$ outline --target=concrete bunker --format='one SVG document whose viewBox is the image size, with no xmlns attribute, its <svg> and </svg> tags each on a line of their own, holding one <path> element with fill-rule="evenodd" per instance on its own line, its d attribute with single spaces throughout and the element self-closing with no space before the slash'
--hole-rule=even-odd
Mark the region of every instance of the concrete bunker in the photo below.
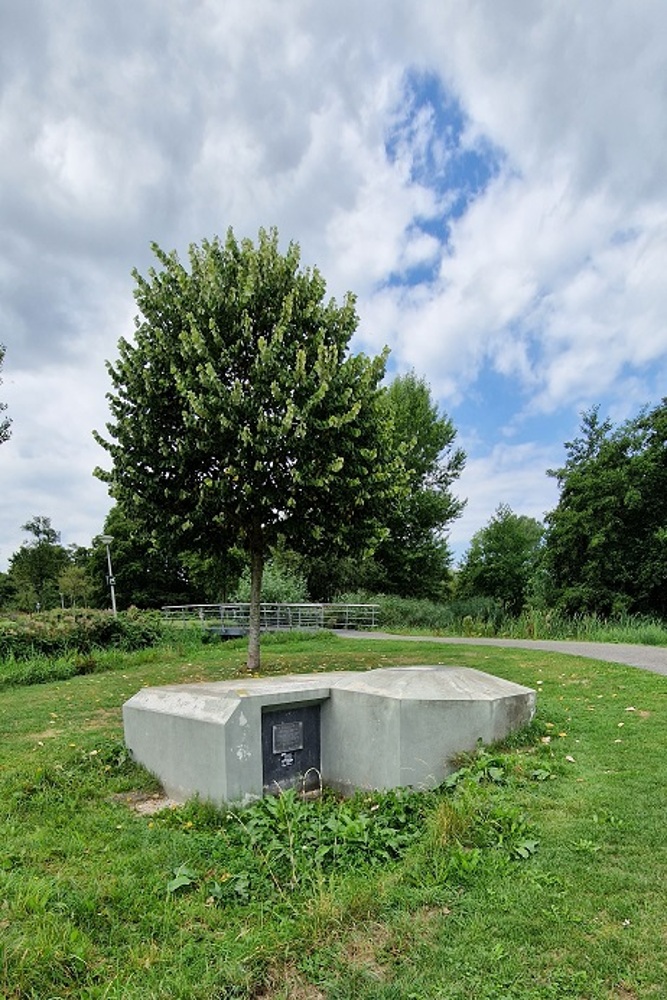
<svg viewBox="0 0 667 1000">
<path fill-rule="evenodd" d="M 435 788 L 453 769 L 455 755 L 474 749 L 480 740 L 489 745 L 533 719 L 536 691 L 470 668 L 425 665 L 376 669 L 364 672 L 339 672 L 143 688 L 122 706 L 126 743 L 134 758 L 159 778 L 168 796 L 179 802 L 197 796 L 217 804 L 247 802 L 290 787 L 316 787 L 321 782 L 349 796 L 357 790 L 382 790 L 404 786 Z"/>
</svg>

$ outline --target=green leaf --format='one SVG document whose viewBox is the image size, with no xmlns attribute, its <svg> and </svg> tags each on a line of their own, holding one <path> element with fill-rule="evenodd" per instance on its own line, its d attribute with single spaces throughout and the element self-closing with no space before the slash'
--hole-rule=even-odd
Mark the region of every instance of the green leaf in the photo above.
<svg viewBox="0 0 667 1000">
<path fill-rule="evenodd" d="M 512 855 L 520 859 L 527 859 L 536 853 L 540 842 L 536 840 L 525 840 L 514 846 L 512 851 Z"/>
<path fill-rule="evenodd" d="M 174 893 L 181 889 L 194 884 L 197 879 L 197 875 L 192 869 L 185 865 L 182 865 L 174 869 L 174 878 L 167 883 L 167 893 Z"/>
</svg>

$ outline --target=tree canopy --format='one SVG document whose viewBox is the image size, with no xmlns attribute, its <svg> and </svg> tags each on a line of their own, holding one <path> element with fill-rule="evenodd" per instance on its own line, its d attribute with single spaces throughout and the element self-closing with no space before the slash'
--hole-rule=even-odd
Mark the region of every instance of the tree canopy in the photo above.
<svg viewBox="0 0 667 1000">
<path fill-rule="evenodd" d="M 114 504 L 104 522 L 103 534 L 113 537 L 111 549 L 116 601 L 119 609 L 126 609 L 132 606 L 143 608 L 159 608 L 168 604 L 178 604 L 198 599 L 198 595 L 191 596 L 189 580 L 181 561 L 166 548 L 156 548 L 152 530 L 131 520 L 121 505 Z M 95 582 L 94 593 L 96 604 L 103 607 L 109 604 L 109 589 L 106 550 L 98 535 L 93 541 L 90 559 L 92 575 Z"/>
<path fill-rule="evenodd" d="M 32 518 L 20 528 L 31 536 L 31 540 L 22 544 L 17 552 L 9 558 L 8 578 L 14 592 L 13 599 L 17 606 L 23 610 L 47 609 L 59 606 L 61 600 L 58 582 L 60 574 L 71 563 L 71 557 L 67 550 L 60 543 L 60 535 L 52 526 L 50 518 L 40 515 Z"/>
<path fill-rule="evenodd" d="M 667 399 L 615 429 L 609 420 L 600 421 L 598 406 L 582 414 L 581 435 L 566 445 L 567 458 L 563 467 L 549 472 L 558 482 L 560 493 L 558 505 L 547 517 L 546 562 L 552 589 L 551 601 L 568 613 L 595 612 L 603 614 L 627 612 L 667 613 Z"/>
<path fill-rule="evenodd" d="M 371 589 L 380 592 L 437 600 L 445 595 L 450 573 L 451 555 L 446 539 L 446 529 L 462 512 L 466 503 L 453 496 L 452 487 L 465 465 L 465 451 L 454 446 L 456 431 L 451 420 L 439 412 L 426 381 L 411 371 L 394 379 L 388 387 L 385 400 L 394 451 L 402 455 L 408 478 L 408 490 L 389 514 L 387 534 L 364 569 L 364 583 Z"/>
<path fill-rule="evenodd" d="M 118 361 L 108 366 L 114 390 L 107 395 L 113 420 L 106 425 L 109 437 L 95 436 L 112 458 L 111 471 L 96 469 L 96 475 L 108 483 L 111 495 L 158 536 L 185 549 L 222 553 L 237 545 L 246 552 L 251 568 L 251 618 L 248 667 L 259 666 L 259 602 L 263 565 L 268 552 L 281 538 L 296 551 L 362 550 L 380 537 L 388 510 L 405 488 L 402 461 L 393 453 L 380 384 L 384 374 L 385 355 L 374 358 L 349 353 L 349 343 L 358 323 L 351 294 L 340 304 L 325 301 L 325 283 L 317 269 L 301 269 L 299 246 L 292 242 L 284 254 L 279 251 L 277 230 L 260 230 L 257 245 L 247 239 L 238 242 L 230 228 L 224 242 L 216 238 L 190 247 L 188 270 L 176 255 L 152 246 L 161 268 L 150 270 L 146 279 L 134 271 L 139 310 L 134 340 L 120 339 Z"/>
<path fill-rule="evenodd" d="M 515 514 L 507 504 L 500 504 L 487 525 L 474 535 L 459 572 L 457 583 L 457 592 L 461 597 L 480 596 L 489 597 L 499 602 L 511 614 L 519 614 L 525 603 L 530 583 L 538 564 L 545 527 L 537 520 L 527 516 Z"/>
</svg>

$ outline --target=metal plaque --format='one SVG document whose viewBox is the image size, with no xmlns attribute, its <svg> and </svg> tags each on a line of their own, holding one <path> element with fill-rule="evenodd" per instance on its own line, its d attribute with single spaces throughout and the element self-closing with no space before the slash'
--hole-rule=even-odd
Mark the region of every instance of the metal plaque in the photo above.
<svg viewBox="0 0 667 1000">
<path fill-rule="evenodd" d="M 303 749 L 303 721 L 289 721 L 287 722 L 282 722 L 272 726 L 272 749 L 274 754 L 283 754 Z"/>
<path fill-rule="evenodd" d="M 321 767 L 320 754 L 320 705 L 317 703 L 295 707 L 289 706 L 266 710 L 262 714 L 262 755 L 263 785 L 265 794 L 277 794 L 286 789 L 292 787 L 308 792 L 319 787 Z"/>
</svg>

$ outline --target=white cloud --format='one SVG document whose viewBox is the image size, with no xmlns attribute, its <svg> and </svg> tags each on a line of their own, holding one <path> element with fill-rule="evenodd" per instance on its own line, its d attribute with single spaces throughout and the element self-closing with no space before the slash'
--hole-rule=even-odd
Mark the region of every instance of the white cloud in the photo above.
<svg viewBox="0 0 667 1000">
<path fill-rule="evenodd" d="M 424 48 L 445 53 L 446 73 L 470 117 L 469 133 L 486 136 L 506 153 L 500 175 L 452 227 L 451 252 L 443 256 L 440 277 L 429 297 L 403 299 L 396 290 L 396 310 L 404 321 L 398 334 L 402 363 L 427 369 L 438 385 L 454 384 L 459 392 L 474 379 L 485 359 L 505 374 L 513 374 L 540 395 L 534 409 L 573 405 L 610 389 L 625 367 L 634 368 L 666 358 L 667 338 L 661 318 L 664 313 L 664 284 L 655 279 L 667 266 L 667 242 L 664 237 L 666 150 L 665 76 L 659 66 L 665 54 L 666 9 L 648 2 L 630 18 L 624 4 L 587 5 L 574 15 L 571 8 L 549 4 L 487 4 L 446 9 L 435 17 Z M 626 244 L 617 237 L 627 230 L 637 235 Z M 651 246 L 650 256 L 637 253 L 637 245 Z"/>
<path fill-rule="evenodd" d="M 149 240 L 183 253 L 189 243 L 234 227 L 240 237 L 277 223 L 283 239 L 300 242 L 304 264 L 318 264 L 333 295 L 356 291 L 361 322 L 355 346 L 374 352 L 390 343 L 394 368 L 422 372 L 451 416 L 472 393 L 484 396 L 484 372 L 497 371 L 516 392 L 515 414 L 494 423 L 494 400 L 487 398 L 488 424 L 473 445 L 459 492 L 470 500 L 456 531 L 458 539 L 484 525 L 500 501 L 541 517 L 550 444 L 541 440 L 541 415 L 574 412 L 602 398 L 620 420 L 663 391 L 667 365 L 667 289 L 667 7 L 658 0 L 590 0 L 584 5 L 522 0 L 468 4 L 375 0 L 312 4 L 305 0 L 141 1 L 129 6 L 29 0 L 0 13 L 4 45 L 0 78 L 0 341 L 8 347 L 0 392 L 14 420 L 13 439 L 0 448 L 3 501 L 0 517 L 0 561 L 16 543 L 18 525 L 37 512 L 81 543 L 100 528 L 109 500 L 89 472 L 100 457 L 89 432 L 105 420 L 103 359 L 114 357 L 118 337 L 132 332 L 131 267 L 150 267 Z M 485 149 L 495 159 L 485 184 L 452 191 L 464 153 L 484 161 Z M 463 119 L 458 130 L 410 83 L 420 79 L 437 82 Z M 514 435 L 512 448 L 501 443 L 509 422 Z"/>
<path fill-rule="evenodd" d="M 543 522 L 546 513 L 555 508 L 558 501 L 556 481 L 546 475 L 546 470 L 562 464 L 562 449 L 531 443 L 513 445 L 502 443 L 495 445 L 489 453 L 479 458 L 469 459 L 454 492 L 469 499 L 461 518 L 453 524 L 449 536 L 449 542 L 458 560 L 463 556 L 474 533 L 487 525 L 500 504 L 507 504 L 515 514 L 529 516 Z"/>
<path fill-rule="evenodd" d="M 2 565 L 26 538 L 19 527 L 35 515 L 51 516 L 54 529 L 61 532 L 63 544 L 87 545 L 101 529 L 101 520 L 108 505 L 106 486 L 91 476 L 94 465 L 104 465 L 105 455 L 92 438 L 92 427 L 103 430 L 106 418 L 104 395 L 108 387 L 103 367 L 54 367 L 47 373 L 15 372 L 6 376 L 2 389 L 13 421 L 11 438 L 2 445 L 2 482 L 11 484 L 11 489 L 5 491 L 0 512 L 0 561 Z"/>
</svg>

